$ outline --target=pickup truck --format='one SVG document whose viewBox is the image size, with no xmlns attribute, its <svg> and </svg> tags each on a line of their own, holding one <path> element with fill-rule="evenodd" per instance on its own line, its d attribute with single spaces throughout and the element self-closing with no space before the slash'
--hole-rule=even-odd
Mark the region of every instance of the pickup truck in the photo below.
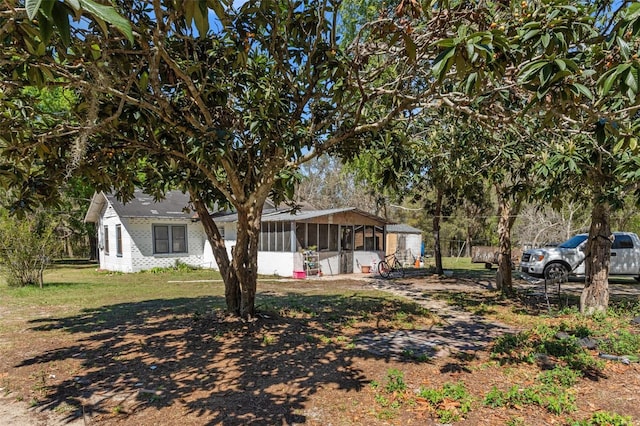
<svg viewBox="0 0 640 426">
<path fill-rule="evenodd" d="M 540 248 L 528 250 L 523 253 L 520 264 L 520 271 L 534 277 L 549 279 L 556 277 L 572 275 L 577 276 L 585 276 L 584 255 L 588 234 L 578 234 L 555 247 Z M 632 276 L 640 281 L 640 239 L 636 234 L 627 232 L 614 232 L 614 239 L 611 249 L 610 266 L 609 275 L 623 275 Z"/>
</svg>

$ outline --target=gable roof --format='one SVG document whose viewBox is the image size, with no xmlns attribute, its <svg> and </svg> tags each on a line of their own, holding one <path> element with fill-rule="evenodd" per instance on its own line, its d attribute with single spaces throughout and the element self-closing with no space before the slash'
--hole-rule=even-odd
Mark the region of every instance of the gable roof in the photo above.
<svg viewBox="0 0 640 426">
<path fill-rule="evenodd" d="M 390 224 L 388 225 L 387 226 L 387 232 L 390 233 L 396 233 L 417 234 L 422 234 L 421 230 L 406 224 Z"/>
<path fill-rule="evenodd" d="M 157 202 L 151 196 L 144 193 L 140 190 L 134 190 L 134 198 L 125 203 L 117 199 L 114 194 L 106 194 L 103 192 L 94 194 L 90 205 L 85 217 L 84 221 L 97 223 L 100 215 L 106 205 L 110 205 L 120 217 L 153 218 L 160 218 L 165 219 L 169 218 L 188 219 L 193 218 L 194 213 L 188 209 L 190 200 L 189 195 L 178 191 L 171 191 L 167 192 L 164 199 Z"/>
<path fill-rule="evenodd" d="M 138 189 L 134 191 L 134 198 L 125 203 L 119 200 L 113 194 L 95 193 L 85 217 L 84 221 L 97 223 L 105 205 L 110 205 L 120 217 L 137 218 L 179 218 L 188 220 L 196 218 L 196 214 L 188 209 L 190 200 L 189 195 L 176 190 L 167 192 L 164 199 L 157 202 L 149 195 Z M 262 216 L 262 222 L 307 221 L 342 214 L 354 214 L 365 217 L 371 221 L 383 225 L 387 223 L 384 219 L 356 208 L 340 208 L 320 210 L 301 210 L 294 212 L 289 209 L 276 209 L 269 200 L 265 205 Z M 211 214 L 215 221 L 221 223 L 232 223 L 238 220 L 237 213 L 220 212 Z"/>
</svg>

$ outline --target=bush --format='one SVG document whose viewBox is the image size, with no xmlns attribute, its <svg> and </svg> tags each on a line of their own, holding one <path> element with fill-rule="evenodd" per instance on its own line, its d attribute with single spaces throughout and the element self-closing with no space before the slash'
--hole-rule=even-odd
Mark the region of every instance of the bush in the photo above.
<svg viewBox="0 0 640 426">
<path fill-rule="evenodd" d="M 50 263 L 53 255 L 56 251 L 58 243 L 55 233 L 54 223 L 50 216 L 42 212 L 33 214 L 20 219 L 10 216 L 5 211 L 0 216 L 0 268 L 9 286 L 21 286 L 38 284 L 42 288 L 43 280 L 43 272 Z"/>
</svg>

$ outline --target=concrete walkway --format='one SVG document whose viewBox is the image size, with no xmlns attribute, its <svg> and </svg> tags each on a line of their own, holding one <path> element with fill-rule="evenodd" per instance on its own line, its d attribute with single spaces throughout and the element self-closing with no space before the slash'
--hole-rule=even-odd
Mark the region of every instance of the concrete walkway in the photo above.
<svg viewBox="0 0 640 426">
<path fill-rule="evenodd" d="M 470 283 L 461 284 L 453 280 L 440 284 L 428 283 L 420 283 L 420 280 L 397 280 L 371 279 L 368 287 L 411 299 L 421 306 L 438 315 L 442 319 L 440 323 L 427 330 L 399 330 L 362 336 L 355 345 L 379 356 L 390 358 L 410 357 L 419 359 L 441 357 L 461 352 L 467 353 L 482 350 L 497 337 L 504 334 L 518 332 L 514 328 L 495 322 L 487 322 L 483 317 L 449 305 L 445 301 L 428 296 L 430 292 L 441 290 L 452 291 L 452 285 L 459 292 L 488 292 L 490 283 Z"/>
</svg>

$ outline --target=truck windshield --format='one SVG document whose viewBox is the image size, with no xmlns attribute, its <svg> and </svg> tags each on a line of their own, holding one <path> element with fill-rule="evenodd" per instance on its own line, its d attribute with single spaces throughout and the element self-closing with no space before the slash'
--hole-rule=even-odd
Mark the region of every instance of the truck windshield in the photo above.
<svg viewBox="0 0 640 426">
<path fill-rule="evenodd" d="M 557 247 L 562 248 L 575 248 L 577 247 L 583 242 L 587 239 L 588 235 L 584 234 L 580 235 L 577 235 L 562 243 Z"/>
</svg>

